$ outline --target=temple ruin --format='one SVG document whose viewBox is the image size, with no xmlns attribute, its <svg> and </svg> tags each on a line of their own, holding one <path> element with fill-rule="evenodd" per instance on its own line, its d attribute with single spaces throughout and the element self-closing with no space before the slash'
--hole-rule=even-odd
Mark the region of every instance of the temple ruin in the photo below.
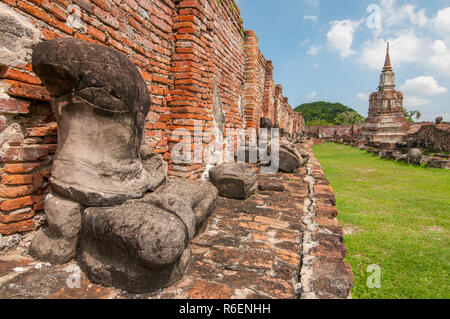
<svg viewBox="0 0 450 319">
<path fill-rule="evenodd" d="M 409 126 L 403 110 L 403 93 L 395 90 L 395 74 L 391 62 L 388 42 L 385 61 L 380 80 L 378 91 L 371 94 L 369 100 L 369 113 L 366 121 L 362 129 L 362 139 L 368 142 L 396 144 L 404 141 Z"/>
<path fill-rule="evenodd" d="M 369 112 L 365 123 L 348 126 L 313 126 L 305 128 L 305 136 L 316 139 L 316 143 L 327 142 L 335 142 L 354 146 L 385 159 L 401 161 L 417 165 L 427 165 L 434 168 L 450 169 L 450 143 L 450 123 L 443 122 L 443 117 L 437 117 L 435 123 L 426 122 L 418 123 L 409 123 L 404 113 L 402 92 L 395 90 L 395 74 L 391 63 L 389 43 L 388 42 L 385 61 L 380 78 L 379 90 L 371 94 L 369 100 Z"/>
</svg>

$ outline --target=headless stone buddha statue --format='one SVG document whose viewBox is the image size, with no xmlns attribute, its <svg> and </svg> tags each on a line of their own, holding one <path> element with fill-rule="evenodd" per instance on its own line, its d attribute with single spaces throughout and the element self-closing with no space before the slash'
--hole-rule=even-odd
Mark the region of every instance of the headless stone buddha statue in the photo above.
<svg viewBox="0 0 450 319">
<path fill-rule="evenodd" d="M 113 49 L 71 38 L 41 42 L 34 48 L 32 65 L 34 71 L 40 78 L 52 97 L 52 107 L 58 121 L 58 144 L 49 180 L 53 190 L 46 198 L 45 207 L 48 225 L 35 234 L 29 249 L 30 254 L 37 259 L 63 264 L 74 258 L 91 281 L 108 286 L 113 286 L 132 292 L 148 292 L 168 286 L 181 279 L 191 257 L 189 243 L 200 230 L 214 208 L 218 194 L 217 188 L 207 182 L 178 180 L 166 182 L 167 164 L 149 148 L 141 145 L 146 115 L 150 104 L 150 97 L 146 84 L 135 65 L 121 53 Z"/>
<path fill-rule="evenodd" d="M 58 145 L 53 164 L 50 182 L 54 190 L 62 196 L 88 206 L 109 206 L 122 203 L 129 199 L 142 197 L 148 189 L 148 173 L 143 169 L 139 155 L 145 119 L 150 103 L 150 97 L 147 87 L 138 70 L 124 55 L 109 48 L 74 39 L 59 39 L 38 44 L 33 53 L 33 70 L 40 78 L 52 97 L 52 106 L 58 122 Z"/>
</svg>

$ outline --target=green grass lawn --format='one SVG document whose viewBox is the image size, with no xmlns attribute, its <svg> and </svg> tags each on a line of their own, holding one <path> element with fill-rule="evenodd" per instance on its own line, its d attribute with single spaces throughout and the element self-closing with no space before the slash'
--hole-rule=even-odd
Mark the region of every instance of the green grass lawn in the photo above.
<svg viewBox="0 0 450 319">
<path fill-rule="evenodd" d="M 346 261 L 352 265 L 355 278 L 355 283 L 352 293 L 354 299 L 379 299 L 383 298 L 406 299 L 450 298 L 450 171 L 442 169 L 423 168 L 381 159 L 370 154 L 351 147 L 330 143 L 314 146 L 315 156 L 320 162 L 328 179 L 336 194 L 339 213 L 338 219 L 351 234 L 345 237 L 348 254 Z M 367 267 L 372 264 L 379 265 L 381 269 L 381 288 L 368 289 L 367 280 L 371 273 L 367 272 Z"/>
</svg>

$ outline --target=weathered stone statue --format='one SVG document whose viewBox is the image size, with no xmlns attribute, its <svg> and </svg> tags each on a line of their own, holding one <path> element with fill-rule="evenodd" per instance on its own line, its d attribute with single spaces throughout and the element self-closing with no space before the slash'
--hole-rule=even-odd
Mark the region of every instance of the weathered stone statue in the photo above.
<svg viewBox="0 0 450 319">
<path fill-rule="evenodd" d="M 122 54 L 109 48 L 74 39 L 58 39 L 38 44 L 33 53 L 33 70 L 40 78 L 52 97 L 52 102 L 58 125 L 58 147 L 53 163 L 50 181 L 55 191 L 67 198 L 88 206 L 109 206 L 124 203 L 127 199 L 143 197 L 148 188 L 148 174 L 142 167 L 139 155 L 145 118 L 150 104 L 150 96 L 145 83 L 136 67 Z"/>
<path fill-rule="evenodd" d="M 283 172 L 292 173 L 300 167 L 305 165 L 309 159 L 309 154 L 306 152 L 297 148 L 294 144 L 290 142 L 285 139 L 280 139 L 279 144 L 279 149 L 278 153 L 270 154 L 272 161 L 277 161 L 279 168 L 279 170 Z M 268 149 L 271 150 L 271 143 L 269 143 Z"/>
<path fill-rule="evenodd" d="M 86 209 L 84 214 L 80 244 L 77 254 L 77 258 L 81 268 L 93 281 L 108 286 L 112 286 L 138 293 L 151 291 L 170 285 L 181 278 L 191 257 L 189 243 L 203 223 L 213 210 L 218 194 L 217 189 L 209 183 L 179 180 L 169 182 L 141 199 L 129 201 L 122 205 L 111 207 L 93 207 Z"/>
<path fill-rule="evenodd" d="M 262 128 L 271 129 L 273 126 L 273 124 L 271 120 L 267 118 L 261 118 L 260 121 L 260 128 Z"/>
<path fill-rule="evenodd" d="M 210 170 L 209 177 L 212 184 L 216 186 L 221 196 L 229 198 L 245 200 L 251 196 L 258 189 L 257 174 L 251 167 L 251 166 L 245 163 L 225 163 Z"/>
<path fill-rule="evenodd" d="M 45 204 L 48 226 L 37 233 L 30 246 L 30 254 L 36 258 L 54 263 L 65 263 L 76 257 L 82 269 L 93 282 L 125 289 L 131 292 L 149 292 L 172 284 L 183 275 L 191 256 L 189 244 L 214 208 L 218 195 L 217 189 L 208 182 L 166 181 L 167 165 L 162 158 L 147 147 L 141 145 L 145 120 L 150 101 L 150 97 L 145 83 L 136 67 L 122 54 L 112 49 L 74 39 L 58 39 L 38 44 L 33 53 L 33 68 L 52 96 L 52 105 L 58 121 L 58 145 L 53 164 L 50 180 L 53 192 L 47 196 Z"/>
<path fill-rule="evenodd" d="M 420 165 L 420 163 L 422 156 L 422 152 L 420 149 L 415 148 L 415 149 L 410 149 L 407 155 L 407 159 L 409 163 Z"/>
<path fill-rule="evenodd" d="M 63 198 L 55 193 L 50 193 L 47 197 L 45 203 L 45 210 L 48 227 L 39 230 L 34 237 L 30 245 L 29 250 L 30 255 L 40 260 L 44 260 L 54 264 L 63 264 L 68 262 L 75 257 L 78 238 L 81 228 L 82 214 L 83 206 L 78 203 Z"/>
</svg>

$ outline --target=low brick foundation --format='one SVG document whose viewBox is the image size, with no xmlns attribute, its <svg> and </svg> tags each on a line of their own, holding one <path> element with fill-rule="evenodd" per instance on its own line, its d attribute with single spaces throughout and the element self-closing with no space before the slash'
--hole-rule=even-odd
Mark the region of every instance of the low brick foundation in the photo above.
<svg viewBox="0 0 450 319">
<path fill-rule="evenodd" d="M 370 142 L 362 135 L 363 124 L 359 124 L 351 126 L 310 126 L 305 128 L 305 134 L 310 138 L 314 138 L 323 142 L 333 142 L 350 144 L 354 146 L 361 145 L 378 148 L 388 148 L 392 149 L 396 148 L 400 151 L 406 151 L 415 148 L 434 153 L 445 153 L 450 151 L 450 123 L 444 123 L 438 124 L 426 122 L 420 123 L 410 123 L 409 128 L 402 142 L 392 143 L 378 142 L 374 141 Z"/>
<path fill-rule="evenodd" d="M 351 291 L 354 281 L 353 273 L 350 264 L 344 262 L 347 252 L 344 242 L 343 226 L 337 220 L 338 212 L 334 192 L 327 179 L 318 160 L 312 155 L 307 167 L 307 175 L 305 179 L 309 185 L 309 198 L 304 207 L 306 215 L 304 221 L 306 226 L 304 234 L 303 249 L 303 264 L 300 277 L 302 285 L 302 298 L 310 299 L 325 298 L 351 298 Z M 308 145 L 309 152 L 313 153 L 312 148 L 313 143 L 309 140 Z"/>
<path fill-rule="evenodd" d="M 394 143 L 368 142 L 362 135 L 362 124 L 350 126 L 311 126 L 305 128 L 305 134 L 310 138 L 314 138 L 314 143 L 319 144 L 323 142 L 332 142 L 340 144 L 349 145 L 367 151 L 384 159 L 398 159 L 405 160 L 404 158 L 411 149 L 417 148 L 423 151 L 424 155 L 419 164 L 428 163 L 429 167 L 450 169 L 450 156 L 448 153 L 450 150 L 449 142 L 450 138 L 450 123 L 444 123 L 439 124 L 422 122 L 424 123 L 411 123 L 403 142 Z M 432 154 L 432 157 L 426 154 Z M 396 151 L 396 156 L 393 155 Z"/>
<path fill-rule="evenodd" d="M 361 150 L 379 157 L 386 160 L 393 160 L 418 165 L 426 165 L 431 168 L 450 169 L 450 155 L 446 154 L 435 154 L 431 156 L 425 154 L 421 156 L 420 161 L 412 163 L 408 157 L 408 152 L 412 149 L 404 145 L 376 143 L 368 143 L 367 145 L 357 140 L 350 138 L 328 138 L 324 140 L 316 138 L 314 143 L 319 144 L 323 142 L 332 142 L 357 148 Z"/>
</svg>

